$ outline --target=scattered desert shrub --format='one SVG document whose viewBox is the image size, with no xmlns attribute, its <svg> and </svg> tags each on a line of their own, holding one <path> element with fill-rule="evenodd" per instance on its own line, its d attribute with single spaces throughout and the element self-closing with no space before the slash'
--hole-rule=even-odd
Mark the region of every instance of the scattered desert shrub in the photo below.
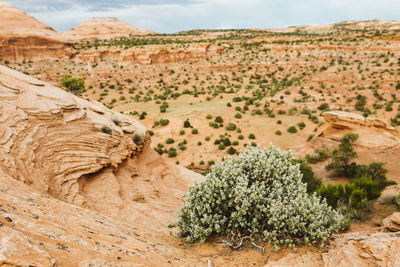
<svg viewBox="0 0 400 267">
<path fill-rule="evenodd" d="M 132 140 L 133 140 L 135 144 L 142 144 L 145 140 L 145 135 L 143 134 L 135 133 L 132 138 Z"/>
<path fill-rule="evenodd" d="M 309 165 L 305 162 L 302 160 L 293 160 L 293 163 L 298 163 L 299 165 L 300 171 L 302 174 L 302 182 L 306 184 L 307 186 L 307 192 L 310 193 L 316 192 L 321 186 L 322 182 L 319 178 L 315 177 L 313 170 L 310 165 Z"/>
<path fill-rule="evenodd" d="M 317 148 L 313 150 L 315 154 L 313 155 L 306 154 L 305 158 L 307 162 L 307 163 L 314 164 L 325 160 L 330 157 L 329 152 L 326 151 L 326 150 L 318 148 Z"/>
<path fill-rule="evenodd" d="M 302 177 L 298 164 L 293 164 L 290 152 L 282 152 L 277 148 L 271 145 L 268 149 L 263 149 L 259 146 L 255 147 L 250 146 L 238 156 L 233 156 L 215 165 L 207 175 L 205 181 L 191 187 L 185 198 L 183 206 L 179 214 L 179 220 L 171 226 L 179 226 L 179 235 L 190 242 L 199 241 L 204 242 L 212 235 L 223 235 L 233 242 L 238 241 L 244 236 L 251 236 L 256 239 L 273 243 L 276 249 L 283 245 L 292 248 L 298 244 L 324 244 L 333 232 L 341 231 L 345 221 L 341 215 L 330 207 L 315 194 L 307 195 L 307 186 L 301 181 Z"/>
<path fill-rule="evenodd" d="M 299 122 L 297 125 L 301 131 L 304 127 L 305 129 L 305 125 L 306 126 L 304 122 Z"/>
<path fill-rule="evenodd" d="M 232 131 L 236 130 L 236 124 L 229 122 L 231 123 L 228 123 L 225 127 L 226 130 L 228 131 Z"/>
<path fill-rule="evenodd" d="M 325 103 L 322 104 L 317 107 L 318 110 L 324 111 L 329 109 L 329 104 Z"/>
<path fill-rule="evenodd" d="M 173 138 L 167 138 L 166 140 L 166 144 L 171 144 L 175 142 Z"/>
<path fill-rule="evenodd" d="M 173 158 L 171 157 L 176 157 L 177 155 L 177 151 L 175 149 L 171 148 L 172 149 L 168 150 L 168 157 Z"/>
<path fill-rule="evenodd" d="M 336 185 L 329 184 L 327 185 L 322 185 L 317 192 L 321 197 L 326 199 L 328 204 L 332 207 L 336 209 L 340 209 L 351 216 L 357 214 L 366 209 L 371 202 L 369 201 L 377 199 L 381 195 L 382 189 L 381 190 L 378 181 L 374 181 L 369 177 L 361 177 L 353 180 L 349 183 L 346 183 L 344 186 L 340 184 Z"/>
<path fill-rule="evenodd" d="M 227 151 L 227 152 L 229 155 L 233 155 L 236 154 L 237 150 L 236 152 L 236 149 L 231 146 Z"/>
<path fill-rule="evenodd" d="M 184 122 L 183 126 L 184 128 L 188 128 L 192 127 L 190 123 L 189 119 L 186 119 Z"/>
<path fill-rule="evenodd" d="M 248 137 L 248 138 L 253 140 L 256 139 L 255 135 L 251 133 L 250 133 Z"/>
<path fill-rule="evenodd" d="M 108 134 L 112 134 L 112 129 L 111 128 L 107 126 L 103 126 L 101 129 L 102 132 Z"/>
<path fill-rule="evenodd" d="M 192 134 L 198 134 L 198 130 L 199 129 L 196 128 L 192 129 Z"/>
<path fill-rule="evenodd" d="M 332 152 L 332 162 L 326 166 L 326 170 L 333 170 L 333 176 L 342 176 L 350 178 L 355 176 L 355 172 L 357 167 L 355 163 L 350 163 L 351 160 L 357 157 L 357 153 L 353 150 L 352 143 L 358 139 L 358 134 L 350 133 L 343 136 L 340 142 L 339 147 Z"/>
<path fill-rule="evenodd" d="M 82 93 L 85 89 L 85 82 L 84 78 L 75 78 L 70 75 L 66 75 L 62 77 L 60 81 L 63 87 L 64 87 L 69 91 L 75 94 L 78 93 Z"/>
<path fill-rule="evenodd" d="M 295 126 L 291 126 L 286 130 L 290 133 L 296 133 L 297 131 L 296 127 Z"/>
<path fill-rule="evenodd" d="M 277 130 L 276 132 L 275 130 L 275 134 L 280 136 L 282 133 L 280 130 Z"/>
<path fill-rule="evenodd" d="M 217 116 L 214 121 L 217 123 L 223 123 L 223 120 L 221 116 Z"/>
</svg>

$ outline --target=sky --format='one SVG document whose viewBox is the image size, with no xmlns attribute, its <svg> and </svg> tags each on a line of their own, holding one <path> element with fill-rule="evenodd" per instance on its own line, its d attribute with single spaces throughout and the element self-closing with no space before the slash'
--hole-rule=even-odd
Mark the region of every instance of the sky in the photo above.
<svg viewBox="0 0 400 267">
<path fill-rule="evenodd" d="M 116 17 L 126 21 L 137 27 L 162 33 L 168 33 L 196 29 L 210 29 L 275 28 L 298 25 L 309 25 L 340 22 L 346 20 L 368 20 L 372 19 L 395 20 L 400 20 L 400 0 L 53 0 L 49 1 L 37 0 L 6 0 L 58 31 L 65 31 L 77 26 L 86 19 L 93 17 Z"/>
</svg>

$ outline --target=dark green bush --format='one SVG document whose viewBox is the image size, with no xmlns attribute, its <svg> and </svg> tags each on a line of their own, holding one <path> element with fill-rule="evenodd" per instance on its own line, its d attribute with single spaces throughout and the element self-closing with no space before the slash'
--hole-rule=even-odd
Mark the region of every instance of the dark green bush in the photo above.
<svg viewBox="0 0 400 267">
<path fill-rule="evenodd" d="M 176 157 L 177 155 L 177 151 L 175 149 L 171 148 L 172 149 L 168 150 L 168 157 L 173 158 L 171 157 Z"/>
<path fill-rule="evenodd" d="M 313 164 L 326 160 L 330 156 L 329 154 L 326 150 L 318 148 L 317 148 L 315 149 L 314 150 L 315 154 L 313 155 L 306 154 L 305 158 L 308 163 Z"/>
<path fill-rule="evenodd" d="M 76 93 L 82 93 L 85 89 L 85 82 L 84 78 L 75 78 L 70 75 L 66 75 L 62 77 L 60 81 L 63 87 L 64 87 L 69 91 L 75 94 Z"/>
<path fill-rule="evenodd" d="M 357 154 L 352 147 L 352 143 L 358 139 L 358 134 L 350 133 L 343 136 L 341 140 L 338 148 L 333 151 L 332 156 L 332 162 L 326 166 L 327 170 L 333 170 L 333 175 L 337 177 L 342 176 L 349 178 L 354 177 L 356 173 L 357 167 L 356 163 L 350 163 L 351 160 L 357 157 Z"/>
<path fill-rule="evenodd" d="M 174 139 L 170 138 L 167 138 L 166 143 L 166 144 L 170 144 L 174 143 Z"/>
<path fill-rule="evenodd" d="M 226 130 L 228 131 L 232 131 L 236 130 L 236 124 L 229 122 L 231 123 L 228 123 L 225 127 Z"/>
<path fill-rule="evenodd" d="M 286 130 L 290 133 L 297 133 L 297 130 L 295 126 L 291 126 Z"/>
<path fill-rule="evenodd" d="M 111 128 L 107 126 L 103 126 L 101 129 L 102 132 L 108 134 L 112 135 L 110 134 L 112 134 L 112 129 Z"/>
</svg>

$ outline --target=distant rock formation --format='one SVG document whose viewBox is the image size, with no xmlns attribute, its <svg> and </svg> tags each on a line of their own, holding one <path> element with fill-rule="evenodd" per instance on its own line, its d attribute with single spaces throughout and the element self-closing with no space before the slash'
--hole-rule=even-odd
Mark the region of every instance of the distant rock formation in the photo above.
<svg viewBox="0 0 400 267">
<path fill-rule="evenodd" d="M 279 28 L 269 29 L 252 28 L 251 30 L 260 31 L 260 30 L 274 32 L 292 33 L 299 32 L 317 32 L 321 33 L 326 32 L 331 32 L 339 30 L 400 30 L 400 21 L 392 20 L 368 20 L 366 21 L 345 21 L 337 23 L 329 24 L 303 25 L 305 26 L 291 26 Z"/>
<path fill-rule="evenodd" d="M 67 45 L 60 35 L 48 25 L 42 23 L 26 13 L 5 1 L 1 0 L 0 3 L 0 60 L 7 61 L 17 61 L 28 60 L 38 58 L 57 58 L 67 56 L 70 54 L 65 50 Z"/>
<path fill-rule="evenodd" d="M 154 34 L 155 32 L 150 31 L 137 28 L 130 24 L 117 18 L 92 18 L 83 22 L 83 23 L 69 31 L 61 33 L 65 38 L 72 41 L 87 40 L 99 40 L 108 39 L 125 36 L 134 35 L 139 35 Z"/>
<path fill-rule="evenodd" d="M 327 124 L 322 129 L 318 137 L 332 140 L 339 141 L 345 133 L 356 133 L 360 136 L 356 142 L 356 145 L 368 148 L 385 149 L 397 147 L 400 143 L 400 136 L 397 131 L 383 120 L 373 117 L 368 117 L 366 118 L 361 115 L 353 113 L 338 111 L 330 111 L 323 114 L 325 120 Z"/>
</svg>

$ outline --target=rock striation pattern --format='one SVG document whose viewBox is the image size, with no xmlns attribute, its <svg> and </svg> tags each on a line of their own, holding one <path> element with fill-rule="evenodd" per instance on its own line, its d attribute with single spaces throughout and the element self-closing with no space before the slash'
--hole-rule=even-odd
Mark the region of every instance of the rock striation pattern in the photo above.
<svg viewBox="0 0 400 267">
<path fill-rule="evenodd" d="M 309 267 L 326 266 L 355 266 L 359 267 L 370 266 L 400 266 L 400 233 L 383 233 L 382 232 L 369 234 L 353 233 L 338 235 L 325 250 L 324 252 L 314 252 L 310 251 L 305 253 L 290 253 L 279 260 L 270 262 L 264 267 L 297 266 Z"/>
<path fill-rule="evenodd" d="M 68 43 L 54 30 L 50 26 L 46 25 L 14 6 L 3 0 L 0 0 L 0 60 L 9 61 L 16 61 L 29 60 L 39 58 L 53 58 L 68 57 L 70 53 L 67 48 L 69 47 Z"/>
<path fill-rule="evenodd" d="M 0 264 L 22 266 L 105 266 L 164 266 L 183 259 L 181 252 L 155 243 L 169 236 L 166 225 L 174 220 L 181 204 L 181 198 L 190 184 L 203 177 L 182 167 L 166 162 L 150 147 L 150 140 L 145 127 L 132 118 L 107 109 L 99 103 L 89 102 L 52 85 L 30 77 L 0 65 Z M 134 136 L 140 136 L 142 140 L 134 142 Z M 181 259 L 174 258 L 170 255 L 180 255 Z"/>
<path fill-rule="evenodd" d="M 134 35 L 139 35 L 154 34 L 155 32 L 150 31 L 137 28 L 130 24 L 117 18 L 107 18 L 100 17 L 88 19 L 78 26 L 69 31 L 61 33 L 66 39 L 74 41 L 85 40 L 96 40 L 109 39 L 123 36 Z"/>
<path fill-rule="evenodd" d="M 360 136 L 356 142 L 356 145 L 367 148 L 386 149 L 398 147 L 400 143 L 400 136 L 397 131 L 383 120 L 373 117 L 368 117 L 366 118 L 358 114 L 339 111 L 330 111 L 323 114 L 324 118 L 327 123 L 318 136 L 318 137 L 331 140 L 338 141 L 342 138 L 343 135 L 347 133 L 356 133 Z"/>
<path fill-rule="evenodd" d="M 145 135 L 145 128 L 131 118 L 115 113 L 96 103 L 91 103 L 71 95 L 63 90 L 11 70 L 0 65 L 0 167 L 6 173 L 27 184 L 31 185 L 40 192 L 46 192 L 59 199 L 78 205 L 84 205 L 84 199 L 80 196 L 79 180 L 83 175 L 96 172 L 107 166 L 116 166 L 130 156 L 141 151 L 143 147 L 136 145 L 132 138 L 133 134 Z M 101 131 L 102 127 L 109 127 L 112 131 L 111 135 Z"/>
</svg>

